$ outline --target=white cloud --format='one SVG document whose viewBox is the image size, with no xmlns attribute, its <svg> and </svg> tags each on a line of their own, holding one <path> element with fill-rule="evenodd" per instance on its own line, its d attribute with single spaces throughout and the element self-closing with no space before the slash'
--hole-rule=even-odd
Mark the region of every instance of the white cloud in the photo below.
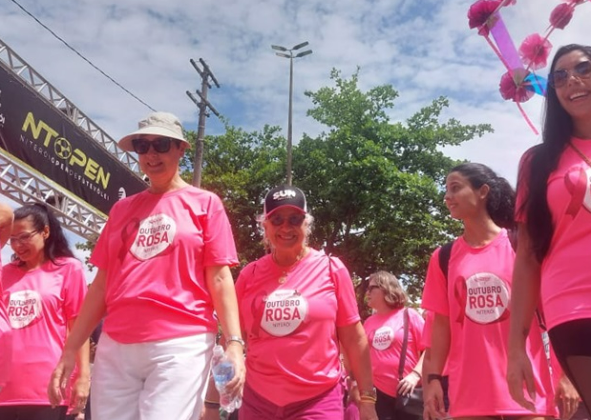
<svg viewBox="0 0 591 420">
<path fill-rule="evenodd" d="M 153 107 L 174 112 L 192 129 L 196 128 L 197 108 L 185 95 L 185 90 L 195 90 L 200 84 L 198 75 L 189 63 L 190 58 L 206 60 L 223 87 L 210 91 L 209 99 L 232 123 L 248 130 L 261 129 L 264 124 L 286 126 L 289 61 L 273 55 L 271 44 L 290 46 L 307 40 L 315 53 L 294 62 L 294 140 L 305 132 L 315 135 L 323 128 L 305 115 L 311 104 L 302 92 L 328 85 L 331 68 L 341 69 L 346 77 L 361 67 L 361 86 L 366 89 L 390 82 L 400 93 L 391 116 L 397 120 L 404 119 L 442 94 L 450 97 L 451 106 L 447 114 L 467 123 L 491 123 L 496 132 L 448 151 L 452 156 L 487 163 L 513 182 L 520 153 L 538 141 L 521 117 L 515 105 L 500 98 L 498 84 L 504 69 L 484 39 L 468 28 L 467 12 L 472 0 L 367 0 L 311 0 L 293 1 L 249 0 L 203 0 L 196 2 L 148 0 L 129 0 L 123 3 L 112 0 L 54 1 L 18 0 L 28 9 L 88 58 Z M 43 29 L 13 3 L 7 2 L 0 12 L 0 37 L 115 139 L 136 127 L 136 122 L 148 112 L 146 108 L 116 87 Z M 503 10 L 504 20 L 517 45 L 530 33 L 545 31 L 555 0 L 522 0 Z M 587 2 L 578 7 L 567 29 L 552 33 L 551 41 L 556 47 L 570 42 L 589 43 L 588 23 L 591 17 L 591 3 Z M 542 100 L 535 98 L 523 106 L 538 126 Z M 219 134 L 223 126 L 213 117 L 208 120 L 206 133 Z"/>
</svg>

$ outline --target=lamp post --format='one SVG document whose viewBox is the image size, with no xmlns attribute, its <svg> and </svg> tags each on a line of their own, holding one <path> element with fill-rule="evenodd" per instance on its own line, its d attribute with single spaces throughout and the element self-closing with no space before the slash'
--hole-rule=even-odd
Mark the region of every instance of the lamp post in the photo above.
<svg viewBox="0 0 591 420">
<path fill-rule="evenodd" d="M 310 44 L 307 41 L 294 46 L 290 49 L 282 46 L 274 45 L 271 46 L 277 56 L 288 58 L 290 62 L 289 91 L 288 127 L 287 134 L 287 184 L 292 185 L 292 113 L 293 91 L 293 59 L 303 57 L 312 53 L 312 50 L 308 50 L 300 52 L 294 55 L 294 51 L 297 51 Z"/>
</svg>

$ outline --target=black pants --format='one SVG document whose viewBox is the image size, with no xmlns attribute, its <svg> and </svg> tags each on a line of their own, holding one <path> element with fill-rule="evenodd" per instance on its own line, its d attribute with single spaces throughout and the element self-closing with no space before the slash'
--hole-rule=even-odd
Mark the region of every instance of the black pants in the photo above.
<svg viewBox="0 0 591 420">
<path fill-rule="evenodd" d="M 67 407 L 63 406 L 52 408 L 51 406 L 20 405 L 16 406 L 0 406 L 0 419 L 5 420 L 64 420 L 66 415 Z"/>
<path fill-rule="evenodd" d="M 377 389 L 377 395 L 376 410 L 379 420 L 420 420 L 422 417 L 407 414 L 405 413 L 397 413 L 395 409 L 396 403 L 396 398 L 390 396 Z"/>
<path fill-rule="evenodd" d="M 589 413 L 591 410 L 591 319 L 580 319 L 561 324 L 553 328 L 548 332 L 553 349 L 562 368 L 577 390 Z"/>
</svg>

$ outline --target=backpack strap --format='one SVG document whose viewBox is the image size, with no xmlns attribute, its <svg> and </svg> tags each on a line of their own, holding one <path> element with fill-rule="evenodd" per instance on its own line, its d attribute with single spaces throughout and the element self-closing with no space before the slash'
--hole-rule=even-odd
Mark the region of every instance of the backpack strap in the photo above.
<svg viewBox="0 0 591 420">
<path fill-rule="evenodd" d="M 440 248 L 439 255 L 439 265 L 441 270 L 445 277 L 446 281 L 448 280 L 449 264 L 452 248 L 455 241 L 452 241 L 445 244 Z"/>
</svg>

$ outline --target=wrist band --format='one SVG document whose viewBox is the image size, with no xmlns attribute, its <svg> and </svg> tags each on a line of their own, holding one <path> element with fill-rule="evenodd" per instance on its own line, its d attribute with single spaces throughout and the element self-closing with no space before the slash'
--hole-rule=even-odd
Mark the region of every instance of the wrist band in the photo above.
<svg viewBox="0 0 591 420">
<path fill-rule="evenodd" d="M 416 374 L 419 378 L 420 379 L 422 379 L 422 376 L 420 372 L 415 369 L 413 369 L 412 372 Z"/>
<path fill-rule="evenodd" d="M 220 403 L 218 402 L 211 401 L 207 400 L 204 400 L 204 406 L 208 408 L 217 409 L 221 408 L 220 407 Z"/>
<path fill-rule="evenodd" d="M 360 399 L 360 403 L 364 403 L 375 404 L 377 400 L 376 398 L 367 396 L 361 396 Z"/>
<path fill-rule="evenodd" d="M 429 374 L 427 377 L 427 383 L 429 383 L 434 380 L 436 380 L 441 381 L 443 378 L 443 376 L 439 374 Z"/>
</svg>

